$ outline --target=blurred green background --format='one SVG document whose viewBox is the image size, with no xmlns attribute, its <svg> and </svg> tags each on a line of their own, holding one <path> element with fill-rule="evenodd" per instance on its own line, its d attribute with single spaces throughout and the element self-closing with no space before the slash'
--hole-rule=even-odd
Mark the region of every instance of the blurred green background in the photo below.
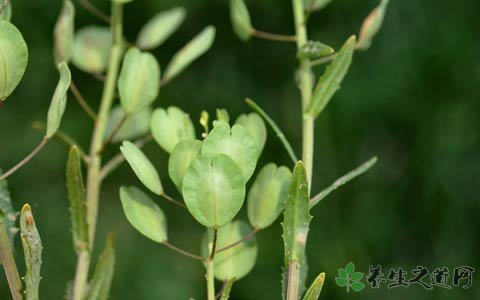
<svg viewBox="0 0 480 300">
<path fill-rule="evenodd" d="M 321 299 L 480 299 L 480 274 L 475 274 L 472 288 L 447 290 L 440 288 L 428 291 L 416 286 L 391 290 L 367 288 L 360 293 L 347 293 L 333 283 L 337 270 L 352 260 L 360 271 L 367 272 L 369 265 L 382 265 L 384 272 L 400 266 L 409 271 L 419 264 L 429 268 L 468 265 L 479 268 L 480 185 L 480 34 L 480 1 L 416 0 L 392 0 L 382 30 L 369 51 L 357 53 L 348 76 L 332 102 L 316 123 L 314 191 L 318 191 L 339 176 L 376 154 L 380 161 L 371 172 L 336 192 L 314 209 L 307 251 L 310 265 L 309 282 L 322 270 L 328 275 Z M 299 153 L 301 145 L 299 95 L 293 80 L 296 66 L 294 45 L 256 40 L 243 44 L 233 34 L 229 20 L 227 0 L 143 0 L 128 4 L 125 10 L 126 36 L 133 41 L 138 30 L 155 12 L 180 5 L 188 9 L 187 20 L 177 34 L 154 53 L 164 67 L 173 53 L 207 24 L 217 26 L 217 38 L 211 51 L 161 91 L 156 106 L 176 105 L 187 111 L 196 120 L 203 108 L 214 114 L 215 108 L 227 107 L 232 117 L 249 110 L 242 100 L 246 96 L 256 99 L 280 125 Z M 96 249 L 102 248 L 107 232 L 116 232 L 117 264 L 111 299 L 205 299 L 204 269 L 199 263 L 177 255 L 141 236 L 127 222 L 122 212 L 117 191 L 121 184 L 139 184 L 128 167 L 124 166 L 104 183 Z M 44 1 L 13 1 L 14 12 L 13 21 L 23 33 L 30 50 L 30 61 L 25 77 L 15 92 L 0 109 L 0 164 L 5 168 L 14 164 L 34 147 L 42 135 L 30 128 L 33 121 L 44 120 L 57 79 L 52 56 L 52 29 L 61 6 L 61 0 Z M 72 247 L 64 176 L 66 149 L 57 143 L 51 143 L 31 163 L 9 179 L 15 209 L 27 202 L 32 205 L 44 243 L 43 279 L 41 289 L 42 299 L 60 299 L 75 269 L 75 256 Z M 252 273 L 235 284 L 232 299 L 279 299 L 283 250 L 280 221 L 258 235 L 260 259 Z M 311 16 L 309 36 L 338 48 L 349 35 L 357 32 L 363 19 L 379 1 L 375 0 L 335 0 L 328 8 Z M 289 34 L 293 33 L 291 5 L 289 0 L 248 1 L 254 24 L 260 30 Z M 203 229 L 185 213 L 158 198 L 168 217 L 170 239 L 174 243 L 197 253 Z M 62 127 L 87 149 L 92 125 L 71 96 Z M 91 104 L 97 108 L 102 85 L 90 76 L 73 69 L 74 79 Z M 260 165 L 272 161 L 289 165 L 289 158 L 271 131 Z M 169 193 L 179 196 L 168 181 L 166 154 L 152 142 L 146 149 L 146 154 L 154 160 Z M 76 26 L 99 22 L 77 6 Z M 0 299 L 11 299 L 3 273 L 0 277 Z M 107 12 L 109 1 L 91 1 Z M 21 254 L 17 238 L 17 252 Z"/>
</svg>

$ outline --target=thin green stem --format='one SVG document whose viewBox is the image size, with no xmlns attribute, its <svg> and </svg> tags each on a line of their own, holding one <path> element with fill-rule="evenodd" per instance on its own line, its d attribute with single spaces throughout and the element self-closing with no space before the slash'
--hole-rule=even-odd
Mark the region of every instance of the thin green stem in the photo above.
<svg viewBox="0 0 480 300">
<path fill-rule="evenodd" d="M 4 180 L 5 179 L 25 165 L 44 147 L 49 140 L 49 139 L 45 137 L 42 140 L 31 152 L 29 155 L 28 155 L 13 167 L 0 176 L 0 180 Z"/>
<path fill-rule="evenodd" d="M 86 10 L 96 17 L 103 21 L 107 23 L 110 23 L 110 17 L 104 13 L 99 9 L 86 0 L 78 0 L 78 3 Z"/>
<path fill-rule="evenodd" d="M 10 1 L 11 0 L 4 0 L 2 4 L 0 6 L 0 15 L 3 11 L 8 5 Z"/>
<path fill-rule="evenodd" d="M 94 121 L 96 121 L 97 116 L 93 109 L 91 107 L 80 92 L 78 88 L 72 80 L 69 88 L 77 101 L 81 107 L 90 118 Z"/>
<path fill-rule="evenodd" d="M 214 272 L 214 264 L 213 260 L 208 259 L 206 263 L 206 271 L 207 291 L 207 299 L 210 300 L 215 300 L 216 298 L 215 291 Z"/>
<path fill-rule="evenodd" d="M 260 229 L 258 228 L 253 229 L 250 233 L 243 237 L 239 240 L 233 243 L 216 250 L 216 253 L 219 253 L 227 250 L 232 248 L 249 240 L 253 238 Z"/>
<path fill-rule="evenodd" d="M 281 42 L 296 42 L 296 36 L 292 35 L 283 35 L 270 33 L 261 31 L 254 29 L 252 29 L 252 35 L 258 38 L 259 38 L 267 40 Z"/>
<path fill-rule="evenodd" d="M 247 98 L 245 101 L 252 109 L 254 111 L 260 115 L 274 131 L 286 150 L 290 157 L 293 163 L 295 164 L 298 160 L 297 156 L 295 154 L 291 145 L 281 130 L 276 124 L 261 107 L 252 100 Z"/>
<path fill-rule="evenodd" d="M 110 54 L 110 60 L 99 111 L 95 124 L 90 147 L 87 180 L 86 194 L 87 216 L 89 244 L 89 251 L 84 253 L 86 255 L 78 255 L 77 270 L 73 285 L 74 289 L 77 293 L 73 295 L 73 300 L 83 300 L 86 292 L 88 273 L 91 261 L 91 252 L 94 243 L 98 211 L 100 189 L 102 181 L 101 164 L 102 158 L 101 150 L 103 146 L 103 141 L 110 111 L 113 102 L 120 64 L 123 52 L 123 4 L 115 1 L 112 4 L 112 10 L 111 27 L 113 38 L 113 43 Z"/>
<path fill-rule="evenodd" d="M 22 284 L 15 261 L 13 253 L 3 220 L 4 216 L 0 215 L 0 261 L 2 264 L 9 286 L 12 296 L 12 300 L 22 300 Z"/>
<path fill-rule="evenodd" d="M 187 251 L 180 248 L 171 244 L 167 241 L 164 241 L 162 244 L 168 248 L 180 254 L 190 258 L 203 261 L 205 258 Z"/>
<path fill-rule="evenodd" d="M 115 137 L 121 129 L 127 120 L 129 116 L 128 114 L 125 114 L 112 131 L 104 143 L 102 147 L 102 152 L 112 143 Z"/>
<path fill-rule="evenodd" d="M 299 58 L 299 72 L 300 88 L 302 103 L 303 122 L 302 129 L 302 158 L 306 171 L 309 193 L 311 188 L 314 155 L 314 118 L 304 113 L 311 100 L 313 85 L 313 78 L 309 58 Z M 303 0 L 292 0 L 295 28 L 297 39 L 297 49 L 300 50 L 308 42 L 304 4 Z M 286 300 L 298 300 L 299 296 L 299 292 L 301 267 L 301 263 L 297 261 L 293 260 L 288 262 L 288 275 L 286 296 Z"/>
<path fill-rule="evenodd" d="M 310 209 L 316 205 L 320 202 L 332 192 L 338 188 L 366 172 L 377 162 L 377 157 L 373 157 L 361 165 L 338 179 L 328 187 L 310 199 Z"/>
<path fill-rule="evenodd" d="M 160 196 L 166 200 L 180 207 L 185 208 L 186 208 L 185 204 L 177 200 L 165 193 L 162 193 Z"/>
</svg>

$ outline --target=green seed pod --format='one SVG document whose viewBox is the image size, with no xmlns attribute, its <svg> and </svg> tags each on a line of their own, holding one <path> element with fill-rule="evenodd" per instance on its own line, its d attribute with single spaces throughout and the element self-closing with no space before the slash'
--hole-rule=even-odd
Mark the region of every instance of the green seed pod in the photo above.
<svg viewBox="0 0 480 300">
<path fill-rule="evenodd" d="M 277 167 L 274 163 L 270 163 L 262 168 L 255 180 L 248 194 L 247 202 L 248 212 L 248 217 L 251 225 L 256 228 L 262 229 L 271 225 L 278 217 L 284 209 L 288 191 L 292 178 L 292 174 L 288 168 L 283 166 Z"/>
<path fill-rule="evenodd" d="M 112 41 L 112 36 L 110 28 L 93 25 L 84 27 L 76 32 L 73 50 L 72 63 L 81 70 L 88 73 L 101 73 L 107 69 Z"/>
<path fill-rule="evenodd" d="M 145 50 L 149 50 L 157 47 L 164 43 L 180 26 L 185 19 L 186 13 L 185 9 L 181 7 L 176 7 L 167 11 L 163 11 L 158 13 L 145 24 L 140 31 L 137 39 L 136 44 L 140 48 Z"/>
<path fill-rule="evenodd" d="M 157 98 L 160 86 L 159 87 L 160 77 L 160 68 L 156 59 L 152 54 L 140 51 L 140 50 L 132 46 L 127 52 L 124 57 L 122 68 L 118 80 L 118 88 L 121 105 L 127 114 L 134 114 L 143 110 L 147 107 Z"/>
<path fill-rule="evenodd" d="M 168 165 L 168 172 L 170 177 L 178 189 L 181 191 L 182 187 L 183 178 L 187 170 L 191 163 L 199 154 L 202 146 L 202 142 L 197 140 L 183 140 L 178 143 L 173 150 L 169 158 Z"/>
<path fill-rule="evenodd" d="M 120 197 L 125 215 L 132 226 L 145 236 L 158 243 L 164 243 L 167 239 L 167 222 L 164 214 L 160 207 L 143 192 L 139 189 L 133 186 L 127 187 L 124 186 L 120 188 Z"/>
<path fill-rule="evenodd" d="M 267 136 L 267 131 L 265 123 L 261 117 L 256 113 L 250 113 L 248 114 L 243 114 L 239 116 L 235 122 L 235 124 L 243 125 L 247 129 L 251 136 L 255 139 L 257 147 L 259 157 L 262 152 L 266 142 Z"/>
<path fill-rule="evenodd" d="M 62 9 L 56 23 L 54 30 L 54 53 L 55 63 L 58 64 L 62 61 L 64 61 L 68 64 L 73 52 L 74 38 L 74 22 L 75 10 L 74 6 L 70 0 L 65 0 Z"/>
<path fill-rule="evenodd" d="M 153 165 L 150 161 L 140 149 L 134 144 L 128 141 L 124 141 L 120 149 L 125 158 L 141 182 L 150 190 L 155 194 L 159 195 L 163 194 L 163 187 L 158 173 Z"/>
<path fill-rule="evenodd" d="M 334 53 L 334 49 L 327 45 L 317 41 L 309 41 L 298 51 L 297 56 L 297 58 L 302 59 L 300 58 L 315 59 L 330 55 Z"/>
<path fill-rule="evenodd" d="M 172 106 L 166 109 L 157 109 L 153 112 L 150 126 L 152 134 L 155 140 L 167 153 L 171 153 L 176 145 L 183 140 L 195 140 L 195 132 L 193 124 L 188 114 L 187 114 L 180 109 Z"/>
<path fill-rule="evenodd" d="M 0 101 L 4 101 L 13 91 L 19 83 L 24 74 L 28 60 L 28 51 L 27 46 L 20 31 L 15 26 L 9 22 L 4 20 L 0 20 L 0 59 L 0 84 Z"/>
<path fill-rule="evenodd" d="M 230 0 L 230 16 L 234 32 L 242 41 L 248 41 L 251 37 L 254 30 L 252 26 L 250 17 L 247 6 L 243 0 Z"/>
<path fill-rule="evenodd" d="M 66 106 L 67 102 L 67 92 L 69 88 L 71 81 L 71 74 L 67 64 L 65 62 L 61 62 L 58 66 L 58 69 L 60 74 L 60 78 L 56 88 L 48 111 L 47 126 L 46 138 L 51 138 L 56 132 L 60 126 Z"/>
<path fill-rule="evenodd" d="M 386 11 L 389 0 L 381 0 L 381 2 L 367 17 L 364 21 L 361 28 L 359 36 L 358 47 L 363 50 L 368 49 L 371 44 L 373 39 L 379 31 L 382 25 Z"/>
</svg>

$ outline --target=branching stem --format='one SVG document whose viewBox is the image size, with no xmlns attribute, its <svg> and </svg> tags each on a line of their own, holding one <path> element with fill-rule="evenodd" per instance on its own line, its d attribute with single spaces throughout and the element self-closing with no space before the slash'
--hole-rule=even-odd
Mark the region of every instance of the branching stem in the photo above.
<svg viewBox="0 0 480 300">
<path fill-rule="evenodd" d="M 232 248 L 249 240 L 254 237 L 259 230 L 261 230 L 258 228 L 253 229 L 250 233 L 243 237 L 239 240 L 231 244 L 216 250 L 216 253 L 219 253 L 227 250 Z"/>
<path fill-rule="evenodd" d="M 202 261 L 206 259 L 205 258 L 187 251 L 177 247 L 171 244 L 167 241 L 166 241 L 162 243 L 163 245 L 172 250 L 187 257 Z"/>
<path fill-rule="evenodd" d="M 73 81 L 72 80 L 69 88 L 77 101 L 81 107 L 90 118 L 94 121 L 96 121 L 97 116 L 95 112 L 87 102 Z"/>
<path fill-rule="evenodd" d="M 254 29 L 252 29 L 252 35 L 258 38 L 259 38 L 267 40 L 281 42 L 296 42 L 296 36 L 294 35 L 283 35 L 270 33 L 261 31 Z"/>
<path fill-rule="evenodd" d="M 46 144 L 49 140 L 48 138 L 44 137 L 40 143 L 33 149 L 31 153 L 9 170 L 4 173 L 4 174 L 0 176 L 0 180 L 3 180 L 7 178 L 29 162 Z"/>
</svg>

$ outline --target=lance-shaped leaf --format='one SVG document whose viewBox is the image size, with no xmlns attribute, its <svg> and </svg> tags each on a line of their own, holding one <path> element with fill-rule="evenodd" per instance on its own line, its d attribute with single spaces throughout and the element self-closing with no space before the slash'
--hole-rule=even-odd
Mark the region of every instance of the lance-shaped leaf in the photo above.
<svg viewBox="0 0 480 300">
<path fill-rule="evenodd" d="M 252 236 L 252 238 L 237 245 L 229 249 L 216 253 L 214 257 L 214 275 L 219 280 L 230 280 L 234 278 L 239 279 L 244 277 L 254 268 L 256 261 L 258 248 L 257 245 L 256 238 Z M 250 233 L 253 230 L 243 221 L 235 221 L 218 229 L 217 250 L 221 249 L 237 242 Z M 211 244 L 213 237 L 212 230 L 208 230 L 206 240 L 204 237 L 202 253 L 208 253 L 208 244 Z"/>
<path fill-rule="evenodd" d="M 152 134 L 155 140 L 167 153 L 171 153 L 176 145 L 183 140 L 191 140 L 195 139 L 195 132 L 193 124 L 188 114 L 187 114 L 180 109 L 172 106 L 166 109 L 157 109 L 153 112 L 150 126 Z"/>
<path fill-rule="evenodd" d="M 245 181 L 241 169 L 229 156 L 222 154 L 214 155 L 200 155 L 195 158 L 189 166 L 183 179 L 182 188 L 182 192 L 187 208 L 196 220 L 203 225 L 210 228 L 223 226 L 231 221 L 239 211 L 244 201 L 245 191 Z"/>
<path fill-rule="evenodd" d="M 209 50 L 213 43 L 215 36 L 215 28 L 212 26 L 208 26 L 173 56 L 165 71 L 162 81 L 166 83 L 175 77 L 185 69 L 189 65 L 195 60 Z"/>
<path fill-rule="evenodd" d="M 139 179 L 149 190 L 158 195 L 163 194 L 163 187 L 158 173 L 155 168 L 150 161 L 140 149 L 134 144 L 128 141 L 124 141 L 120 149 L 132 169 Z"/>
<path fill-rule="evenodd" d="M 107 300 L 108 298 L 114 273 L 115 259 L 115 255 L 113 234 L 109 234 L 107 237 L 107 241 L 104 249 L 98 260 L 95 270 L 94 276 L 90 285 L 87 300 Z"/>
<path fill-rule="evenodd" d="M 12 204 L 9 190 L 7 180 L 0 180 L 0 209 L 3 213 L 3 223 L 7 232 L 8 237 L 11 245 L 13 245 L 14 236 L 18 232 L 18 228 L 15 227 L 16 220 L 18 216 L 18 212 L 14 211 Z M 0 175 L 2 174 L 2 170 L 0 168 Z"/>
<path fill-rule="evenodd" d="M 42 255 L 42 242 L 36 226 L 30 205 L 25 204 L 22 209 L 20 217 L 20 233 L 24 252 L 26 272 L 23 278 L 25 283 L 25 300 L 39 300 L 39 285 L 41 278 L 40 274 L 42 261 L 41 257 Z"/>
<path fill-rule="evenodd" d="M 257 162 L 258 152 L 256 142 L 245 127 L 241 125 L 235 125 L 231 128 L 227 123 L 220 121 L 215 121 L 213 130 L 208 135 L 204 142 L 202 149 L 202 154 L 207 155 L 212 155 L 220 153 L 228 155 L 235 161 L 242 171 L 246 183 L 253 173 Z"/>
<path fill-rule="evenodd" d="M 259 157 L 266 143 L 267 135 L 267 131 L 266 126 L 262 118 L 256 113 L 251 113 L 249 114 L 243 114 L 239 116 L 235 122 L 235 124 L 239 124 L 244 126 L 248 131 L 253 138 L 255 139 Z"/>
<path fill-rule="evenodd" d="M 309 203 L 308 184 L 304 165 L 301 161 L 296 164 L 293 173 L 292 181 L 288 193 L 285 209 L 283 225 L 283 235 L 285 251 L 285 261 L 288 266 L 291 262 L 295 262 L 299 265 L 303 262 L 305 255 L 305 248 L 307 240 L 309 228 L 309 224 L 312 218 L 309 213 Z"/>
<path fill-rule="evenodd" d="M 160 68 L 156 59 L 152 54 L 140 51 L 139 49 L 133 47 L 129 49 L 124 57 L 122 68 L 118 80 L 118 88 L 121 105 L 127 114 L 134 114 L 139 112 L 147 107 L 157 98 L 159 90 L 160 72 Z"/>
<path fill-rule="evenodd" d="M 368 49 L 371 44 L 373 39 L 379 31 L 382 25 L 386 11 L 389 0 L 381 0 L 381 2 L 367 17 L 364 21 L 361 28 L 359 36 L 358 47 L 361 49 Z"/>
<path fill-rule="evenodd" d="M 9 22 L 4 20 L 0 20 L 0 101 L 5 100 L 13 91 L 19 83 L 24 74 L 28 60 L 28 51 L 27 46 L 20 31 L 15 26 Z"/>
<path fill-rule="evenodd" d="M 325 273 L 320 273 L 315 279 L 307 291 L 303 299 L 304 300 L 318 300 L 322 290 L 325 278 Z"/>
<path fill-rule="evenodd" d="M 88 227 L 86 219 L 86 214 L 85 191 L 81 167 L 81 159 L 79 150 L 75 145 L 70 148 L 67 164 L 66 173 L 68 196 L 70 204 L 70 209 L 74 249 L 78 252 L 86 250 L 89 244 L 88 237 Z"/>
<path fill-rule="evenodd" d="M 230 16 L 232 24 L 233 29 L 235 33 L 240 39 L 244 41 L 248 41 L 251 37 L 254 30 L 252 26 L 250 17 L 247 6 L 243 0 L 230 0 Z"/>
<path fill-rule="evenodd" d="M 8 2 L 3 1 L 3 4 L 1 5 L 6 5 L 0 13 L 0 20 L 4 20 L 9 21 L 11 20 L 12 12 L 11 2 L 10 1 Z"/>
<path fill-rule="evenodd" d="M 325 7 L 333 1 L 331 0 L 303 0 L 305 8 L 308 9 L 312 9 L 310 10 L 316 11 L 320 10 Z"/>
<path fill-rule="evenodd" d="M 51 138 L 56 132 L 60 126 L 63 115 L 66 107 L 67 101 L 67 92 L 69 88 L 71 81 L 71 74 L 66 62 L 62 62 L 58 65 L 58 69 L 60 74 L 60 78 L 56 88 L 49 108 L 47 121 L 47 125 L 46 138 Z"/>
<path fill-rule="evenodd" d="M 230 297 L 230 293 L 234 283 L 236 279 L 234 278 L 229 280 L 228 280 L 224 286 L 220 300 L 228 300 Z"/>
<path fill-rule="evenodd" d="M 147 134 L 150 129 L 150 122 L 152 113 L 152 109 L 148 107 L 137 113 L 128 116 L 120 105 L 113 107 L 110 112 L 106 130 L 105 133 L 105 138 L 109 138 L 113 133 L 114 135 L 112 141 L 113 142 L 119 142 L 125 140 L 129 140 L 134 139 Z M 119 125 L 121 125 L 120 129 L 115 133 L 114 132 Z M 123 120 L 123 124 L 119 124 L 122 122 Z"/>
<path fill-rule="evenodd" d="M 120 188 L 120 197 L 125 215 L 132 226 L 142 234 L 155 242 L 162 243 L 167 240 L 167 225 L 165 215 L 158 205 L 157 205 L 143 192 L 139 189 L 133 186 L 127 187 L 124 186 Z"/>
<path fill-rule="evenodd" d="M 112 36 L 110 28 L 93 25 L 89 25 L 77 31 L 75 35 L 75 39 L 73 51 L 72 62 L 76 67 L 85 72 L 92 73 L 102 73 L 107 67 L 109 59 L 111 44 L 112 46 Z"/>
<path fill-rule="evenodd" d="M 165 42 L 180 26 L 184 20 L 186 15 L 186 10 L 182 7 L 176 7 L 167 11 L 163 11 L 158 13 L 152 18 L 142 27 L 140 31 L 137 39 L 136 44 L 139 48 L 147 50 L 155 48 L 159 46 Z"/>
<path fill-rule="evenodd" d="M 318 58 L 330 55 L 334 53 L 334 49 L 327 45 L 317 41 L 309 41 L 298 51 L 297 56 L 297 58 L 317 59 Z"/>
<path fill-rule="evenodd" d="M 190 165 L 193 160 L 199 155 L 202 146 L 202 142 L 197 140 L 186 140 L 180 142 L 176 145 L 169 158 L 168 167 L 168 172 L 170 177 L 174 183 L 181 192 L 182 186 L 183 179 L 187 169 Z"/>
<path fill-rule="evenodd" d="M 251 225 L 260 229 L 268 227 L 276 220 L 283 210 L 292 178 L 291 171 L 285 166 L 277 167 L 274 163 L 270 163 L 262 168 L 254 182 L 248 194 L 247 202 L 248 210 L 248 217 Z"/>
<path fill-rule="evenodd" d="M 57 65 L 62 61 L 68 63 L 71 57 L 73 52 L 74 40 L 74 25 L 75 9 L 73 3 L 69 0 L 65 0 L 61 11 L 54 28 L 54 52 L 55 62 Z"/>
<path fill-rule="evenodd" d="M 310 104 L 307 109 L 307 113 L 316 118 L 323 110 L 329 102 L 335 93 L 340 88 L 340 84 L 346 75 L 351 63 L 356 41 L 355 36 L 351 36 L 346 42 L 333 61 L 327 68 L 325 72 L 319 80 L 314 90 Z"/>
</svg>

